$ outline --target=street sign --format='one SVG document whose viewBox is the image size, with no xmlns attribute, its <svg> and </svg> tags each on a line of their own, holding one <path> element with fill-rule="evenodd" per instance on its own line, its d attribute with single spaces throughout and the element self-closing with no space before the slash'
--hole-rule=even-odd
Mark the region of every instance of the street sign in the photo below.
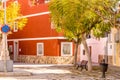
<svg viewBox="0 0 120 80">
<path fill-rule="evenodd" d="M 2 28 L 1 26 L 1 31 L 4 33 L 6 33 L 10 31 L 10 27 L 9 26 L 5 24 Z"/>
</svg>

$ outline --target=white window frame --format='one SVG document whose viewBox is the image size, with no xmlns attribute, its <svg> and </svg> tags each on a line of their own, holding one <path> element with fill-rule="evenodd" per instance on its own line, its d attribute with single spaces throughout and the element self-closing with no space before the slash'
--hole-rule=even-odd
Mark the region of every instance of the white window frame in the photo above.
<svg viewBox="0 0 120 80">
<path fill-rule="evenodd" d="M 40 3 L 36 3 L 39 2 L 39 0 L 36 2 L 36 0 L 29 0 L 29 5 L 32 6 L 36 6 L 42 4 Z"/>
<path fill-rule="evenodd" d="M 43 56 L 44 54 L 44 44 L 42 43 L 37 43 L 37 52 L 37 56 Z M 39 54 L 38 50 L 39 52 L 39 47 L 38 46 L 41 45 L 42 49 L 41 48 L 42 54 Z"/>
<path fill-rule="evenodd" d="M 108 41 L 109 43 L 112 42 L 111 39 L 111 34 L 112 33 L 108 34 Z"/>
<path fill-rule="evenodd" d="M 16 32 L 18 31 L 18 23 L 16 22 L 14 22 L 13 31 Z"/>
<path fill-rule="evenodd" d="M 17 0 L 15 1 L 13 2 L 17 4 L 18 4 L 18 0 Z"/>
<path fill-rule="evenodd" d="M 45 0 L 45 4 L 46 3 L 50 2 L 50 0 Z"/>
<path fill-rule="evenodd" d="M 54 22 L 51 22 L 51 29 L 55 29 Z"/>
<path fill-rule="evenodd" d="M 61 42 L 61 56 L 72 56 L 73 52 L 73 47 L 72 42 Z M 64 45 L 66 45 L 64 44 L 70 45 L 70 49 L 69 47 L 70 51 L 69 50 L 70 54 L 65 54 L 63 51 L 63 49 L 65 49 Z"/>
</svg>

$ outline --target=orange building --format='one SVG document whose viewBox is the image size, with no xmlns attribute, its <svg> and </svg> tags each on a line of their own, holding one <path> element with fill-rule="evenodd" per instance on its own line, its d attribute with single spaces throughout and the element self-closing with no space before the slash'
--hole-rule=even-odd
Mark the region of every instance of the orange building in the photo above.
<svg viewBox="0 0 120 80">
<path fill-rule="evenodd" d="M 28 18 L 28 21 L 26 25 L 23 29 L 24 30 L 17 30 L 17 26 L 15 24 L 14 28 L 13 33 L 9 35 L 8 36 L 8 46 L 10 51 L 10 55 L 14 61 L 18 61 L 28 63 L 34 63 L 55 64 L 64 64 L 69 63 L 67 64 L 73 63 L 73 49 L 74 45 L 73 42 L 70 42 L 65 39 L 61 33 L 57 33 L 54 28 L 52 24 L 51 24 L 49 11 L 48 10 L 48 4 L 45 2 L 48 2 L 48 0 L 13 0 L 16 1 L 21 5 L 21 12 L 23 15 L 23 16 Z"/>
</svg>

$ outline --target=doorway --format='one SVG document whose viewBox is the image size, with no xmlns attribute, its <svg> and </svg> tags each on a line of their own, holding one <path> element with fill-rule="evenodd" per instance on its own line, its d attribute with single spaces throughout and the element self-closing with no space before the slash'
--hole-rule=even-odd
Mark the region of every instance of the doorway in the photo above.
<svg viewBox="0 0 120 80">
<path fill-rule="evenodd" d="M 19 49 L 18 45 L 19 45 L 18 41 L 14 41 L 14 61 L 17 61 L 18 55 L 18 47 Z"/>
</svg>

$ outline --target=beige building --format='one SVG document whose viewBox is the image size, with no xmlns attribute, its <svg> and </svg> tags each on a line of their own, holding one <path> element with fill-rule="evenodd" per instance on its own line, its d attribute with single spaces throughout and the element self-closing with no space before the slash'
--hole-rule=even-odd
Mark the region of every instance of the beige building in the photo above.
<svg viewBox="0 0 120 80">
<path fill-rule="evenodd" d="M 118 66 L 120 66 L 120 29 L 118 28 L 112 28 L 111 32 L 108 36 L 108 51 L 107 49 L 108 53 L 107 51 L 109 57 L 111 58 L 108 58 L 108 61 L 112 64 Z"/>
</svg>

